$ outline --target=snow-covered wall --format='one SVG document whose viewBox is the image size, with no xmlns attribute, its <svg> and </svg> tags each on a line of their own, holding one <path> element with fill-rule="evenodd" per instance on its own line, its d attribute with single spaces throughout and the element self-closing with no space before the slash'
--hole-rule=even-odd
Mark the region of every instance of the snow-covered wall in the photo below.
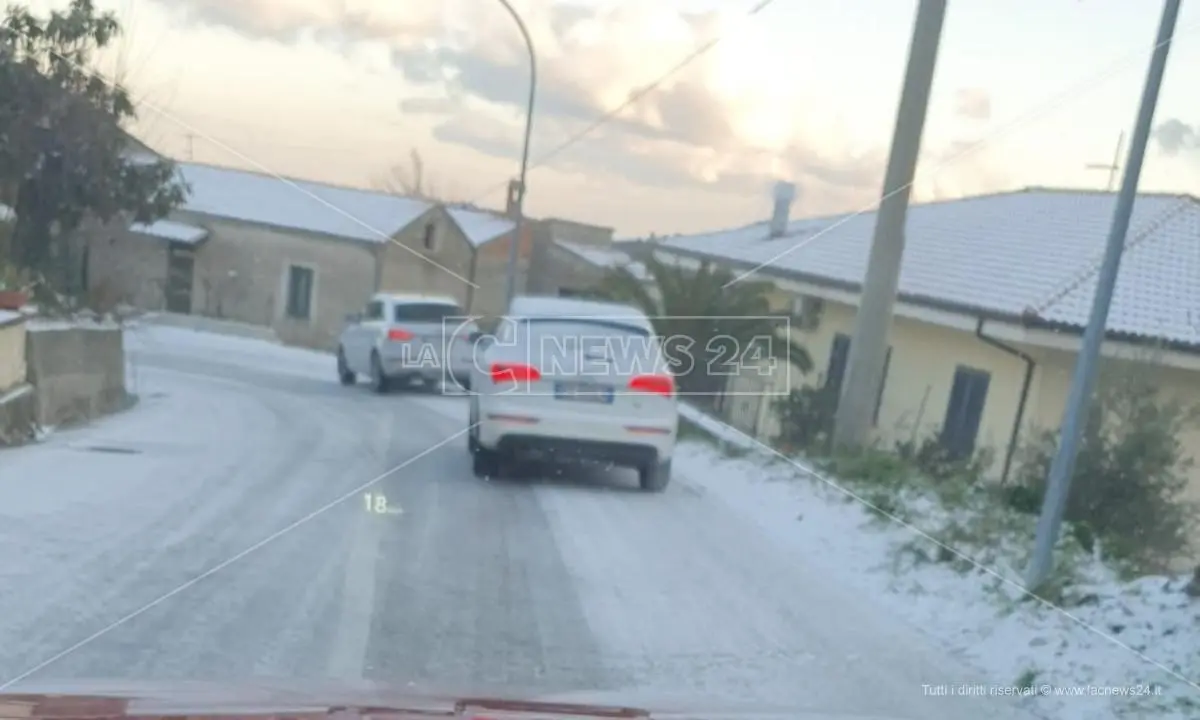
<svg viewBox="0 0 1200 720">
<path fill-rule="evenodd" d="M 44 427 L 86 420 L 116 411 L 126 406 L 128 399 L 125 384 L 125 366 L 122 329 L 117 325 L 64 323 L 46 324 L 30 323 L 26 341 L 26 356 L 29 380 L 36 388 L 37 420 Z"/>
<path fill-rule="evenodd" d="M 26 333 L 24 316 L 17 312 L 9 311 L 0 311 L 0 395 L 26 382 L 25 339 Z"/>
</svg>

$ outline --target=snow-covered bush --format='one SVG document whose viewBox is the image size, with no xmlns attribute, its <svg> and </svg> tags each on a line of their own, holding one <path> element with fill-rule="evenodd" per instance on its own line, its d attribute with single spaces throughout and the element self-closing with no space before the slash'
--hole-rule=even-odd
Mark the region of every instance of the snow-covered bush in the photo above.
<svg viewBox="0 0 1200 720">
<path fill-rule="evenodd" d="M 775 444 L 784 451 L 811 451 L 826 447 L 831 432 L 838 399 L 836 389 L 824 385 L 820 386 L 807 386 L 791 390 L 787 396 L 775 400 L 774 405 L 778 414 L 780 431 L 774 439 Z"/>
<path fill-rule="evenodd" d="M 1085 427 L 1065 514 L 1075 536 L 1085 548 L 1092 549 L 1098 543 L 1105 555 L 1120 562 L 1124 570 L 1134 575 L 1166 571 L 1169 562 L 1187 553 L 1198 507 L 1182 497 L 1193 461 L 1181 443 L 1181 435 L 1200 421 L 1200 409 L 1161 391 L 1152 372 L 1107 368 L 1100 380 Z M 1015 485 L 1008 491 L 1009 506 L 1034 515 L 1040 511 L 1047 475 L 1058 445 L 1059 431 L 1038 431 L 1023 446 Z"/>
</svg>

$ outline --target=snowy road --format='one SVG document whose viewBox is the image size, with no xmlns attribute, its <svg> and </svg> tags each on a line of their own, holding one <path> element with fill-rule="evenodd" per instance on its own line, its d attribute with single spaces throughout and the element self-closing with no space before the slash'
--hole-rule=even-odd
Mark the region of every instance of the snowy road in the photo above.
<svg viewBox="0 0 1200 720">
<path fill-rule="evenodd" d="M 796 717 L 945 719 L 1015 717 L 1001 699 L 930 696 L 923 686 L 965 682 L 1003 685 L 1014 678 L 985 678 L 935 650 L 921 633 L 884 615 L 872 600 L 835 585 L 817 568 L 688 480 L 686 467 L 664 495 L 634 492 L 632 479 L 600 473 L 585 478 L 489 483 L 472 478 L 465 448 L 465 399 L 424 395 L 373 396 L 364 388 L 339 387 L 330 357 L 168 328 L 144 328 L 129 336 L 139 406 L 87 428 L 56 433 L 41 445 L 0 453 L 0 683 L 28 672 L 67 649 L 83 644 L 28 676 L 27 682 L 98 678 L 242 681 L 255 677 L 382 681 L 397 685 L 636 701 L 733 701 L 781 704 L 816 714 Z M 384 496 L 393 513 L 367 512 L 366 492 Z"/>
</svg>

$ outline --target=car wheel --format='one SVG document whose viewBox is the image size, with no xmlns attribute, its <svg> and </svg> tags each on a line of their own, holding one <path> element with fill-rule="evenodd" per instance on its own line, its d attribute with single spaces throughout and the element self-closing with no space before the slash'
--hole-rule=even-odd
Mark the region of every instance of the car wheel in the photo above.
<svg viewBox="0 0 1200 720">
<path fill-rule="evenodd" d="M 337 356 L 337 369 L 339 381 L 341 385 L 346 386 L 353 385 L 356 380 L 356 374 L 348 368 L 344 354 L 344 349 L 339 346 Z"/>
<path fill-rule="evenodd" d="M 499 453 L 493 450 L 477 445 L 472 454 L 472 466 L 473 474 L 478 478 L 499 478 L 501 471 L 502 459 Z"/>
<path fill-rule="evenodd" d="M 470 408 L 469 423 L 469 427 L 467 435 L 468 441 L 468 449 L 471 454 L 477 453 L 480 447 L 478 439 L 478 411 L 474 402 L 472 402 Z"/>
<path fill-rule="evenodd" d="M 373 390 L 379 394 L 385 394 L 388 390 L 390 385 L 390 381 L 383 370 L 381 361 L 377 352 L 372 352 L 371 359 L 371 385 Z"/>
<path fill-rule="evenodd" d="M 671 459 L 660 462 L 653 462 L 645 464 L 638 468 L 639 482 L 641 489 L 648 492 L 663 492 L 669 483 L 671 472 Z"/>
</svg>

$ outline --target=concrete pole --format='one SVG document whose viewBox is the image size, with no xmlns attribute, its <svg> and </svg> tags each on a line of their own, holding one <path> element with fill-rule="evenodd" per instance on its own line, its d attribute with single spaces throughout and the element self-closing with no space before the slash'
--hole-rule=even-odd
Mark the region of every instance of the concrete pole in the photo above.
<svg viewBox="0 0 1200 720">
<path fill-rule="evenodd" d="M 920 0 L 915 21 L 904 82 L 873 240 L 851 343 L 847 369 L 838 406 L 833 437 L 834 447 L 861 448 L 868 440 L 883 371 L 905 240 L 904 232 L 911 185 L 915 173 L 947 2 L 943 0 Z"/>
<path fill-rule="evenodd" d="M 530 77 L 522 153 L 519 175 L 517 197 L 515 204 L 515 226 L 510 244 L 506 276 L 505 306 L 500 312 L 505 312 L 515 293 L 518 270 L 518 254 L 523 228 L 523 212 L 534 109 L 537 77 L 536 66 L 536 55 L 532 41 L 524 22 L 508 0 L 499 0 L 516 23 L 525 42 L 529 57 L 530 69 Z"/>
<path fill-rule="evenodd" d="M 1141 172 L 1171 42 L 1182 0 L 1166 0 L 1134 129 L 1121 187 L 1118 195 L 1089 320 L 1073 375 L 1063 419 L 1060 443 L 1049 473 L 1042 511 L 1038 522 L 1034 552 L 1026 576 L 1026 588 L 1036 591 L 1049 577 L 1053 567 L 1053 548 L 1057 541 L 1077 460 L 1078 447 L 1089 409 L 1098 368 L 1098 360 Z"/>
</svg>

